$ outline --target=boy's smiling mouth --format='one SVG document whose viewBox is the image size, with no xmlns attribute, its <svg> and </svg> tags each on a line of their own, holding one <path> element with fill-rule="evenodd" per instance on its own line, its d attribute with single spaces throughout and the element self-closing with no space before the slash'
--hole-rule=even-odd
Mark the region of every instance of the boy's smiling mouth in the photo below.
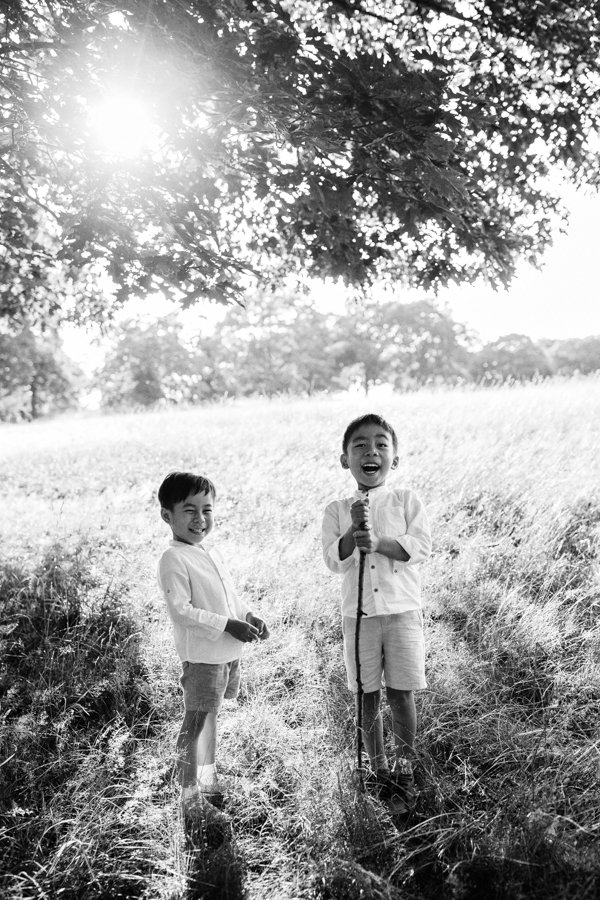
<svg viewBox="0 0 600 900">
<path fill-rule="evenodd" d="M 380 465 L 376 463 L 366 463 L 361 466 L 363 472 L 368 475 L 376 474 L 380 469 Z"/>
</svg>

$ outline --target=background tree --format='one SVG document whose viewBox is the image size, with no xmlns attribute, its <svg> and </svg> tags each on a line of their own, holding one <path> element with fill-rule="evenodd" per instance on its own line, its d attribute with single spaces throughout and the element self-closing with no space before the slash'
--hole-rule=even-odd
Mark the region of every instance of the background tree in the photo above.
<svg viewBox="0 0 600 900">
<path fill-rule="evenodd" d="M 200 402 L 206 400 L 214 400 L 238 393 L 234 368 L 223 345 L 219 332 L 197 335 L 190 339 L 187 344 L 191 357 L 191 371 L 182 376 L 178 373 L 180 384 L 186 388 L 186 399 L 190 402 Z"/>
<path fill-rule="evenodd" d="M 486 345 L 480 352 L 475 354 L 472 360 L 471 369 L 475 381 L 497 383 L 509 380 L 523 381 L 532 379 L 536 377 L 549 377 L 552 373 L 552 367 L 548 357 L 542 348 L 534 343 L 528 336 L 519 334 L 510 334 Z"/>
<path fill-rule="evenodd" d="M 469 378 L 468 363 L 468 348 L 470 339 L 465 327 L 453 321 L 449 315 L 438 309 L 432 300 L 423 300 L 409 304 L 388 303 L 383 313 L 383 333 L 389 335 L 391 345 L 386 354 L 388 360 L 389 380 L 398 388 L 414 387 L 436 381 L 443 383 L 455 383 Z"/>
<path fill-rule="evenodd" d="M 35 277 L 37 262 L 30 248 L 39 209 L 46 213 L 42 258 L 59 257 L 68 268 L 90 274 L 103 267 L 114 281 L 116 293 L 106 295 L 109 308 L 131 295 L 162 287 L 187 305 L 201 296 L 229 302 L 246 284 L 249 270 L 274 280 L 282 271 L 342 278 L 357 286 L 382 276 L 429 288 L 482 275 L 494 283 L 508 283 L 519 258 L 538 263 L 560 210 L 546 173 L 557 168 L 576 181 L 596 183 L 597 153 L 591 141 L 599 125 L 599 60 L 595 38 L 600 32 L 600 13 L 595 2 L 572 3 L 474 0 L 464 5 L 428 0 L 259 0 L 180 0 L 176 3 L 125 0 L 119 7 L 97 0 L 23 0 L 2 6 L 0 95 L 2 105 L 1 204 L 21 212 L 0 217 L 0 252 L 26 280 Z M 98 103 L 113 104 L 127 93 L 152 117 L 145 148 L 135 157 L 101 150 L 96 132 Z M 29 314 L 45 314 L 34 291 L 20 297 Z M 98 316 L 96 298 L 84 290 L 78 307 Z M 20 308 L 5 295 L 0 310 L 14 317 Z M 104 131 L 118 132 L 109 116 Z"/>
<path fill-rule="evenodd" d="M 275 395 L 283 392 L 311 394 L 331 387 L 335 364 L 329 349 L 336 326 L 335 318 L 319 311 L 310 295 L 283 289 L 279 291 L 261 291 L 249 297 L 245 309 L 233 306 L 227 313 L 219 330 L 223 354 L 231 370 L 231 393 Z"/>
<path fill-rule="evenodd" d="M 354 383 L 360 385 L 366 397 L 371 388 L 387 379 L 387 353 L 389 346 L 388 336 L 382 331 L 381 309 L 375 302 L 368 302 L 363 305 L 350 310 L 346 316 L 339 317 L 336 321 L 335 338 L 329 349 L 334 358 L 337 372 L 336 382 L 338 387 L 345 388 Z"/>
<path fill-rule="evenodd" d="M 467 336 L 464 328 L 438 309 L 432 301 L 425 300 L 404 305 L 393 301 L 382 303 L 369 303 L 355 308 L 348 316 L 340 317 L 335 331 L 341 336 L 331 348 L 338 365 L 360 374 L 360 380 L 366 395 L 372 386 L 382 382 L 394 384 L 398 388 L 414 387 L 435 379 L 450 382 L 469 377 L 467 358 Z"/>
<path fill-rule="evenodd" d="M 588 374 L 600 370 L 600 336 L 590 336 L 585 338 L 554 341 L 545 340 L 540 343 L 551 361 L 554 372 L 561 374 L 573 374 L 577 373 Z"/>
<path fill-rule="evenodd" d="M 166 316 L 156 323 L 130 321 L 114 328 L 114 342 L 97 379 L 105 406 L 151 406 L 157 403 L 197 403 L 232 396 L 310 394 L 320 391 L 337 391 L 358 384 L 367 394 L 375 384 L 389 384 L 399 390 L 410 390 L 426 384 L 453 384 L 473 380 L 486 383 L 499 383 L 509 380 L 523 381 L 559 373 L 592 372 L 600 368 L 600 338 L 537 343 L 524 335 L 508 335 L 490 343 L 477 353 L 471 350 L 473 337 L 430 298 L 409 304 L 391 301 L 356 304 L 341 313 L 323 313 L 310 295 L 297 294 L 288 289 L 277 292 L 265 290 L 248 298 L 246 309 L 232 305 L 219 322 L 198 334 L 190 333 L 179 315 Z M 14 376 L 22 370 L 16 364 L 26 350 L 15 350 L 15 366 L 6 370 Z"/>
<path fill-rule="evenodd" d="M 122 405 L 151 406 L 163 400 L 172 402 L 190 400 L 189 379 L 196 375 L 193 356 L 182 341 L 182 326 L 175 316 L 167 316 L 152 324 L 130 321 L 125 323 L 116 331 L 114 344 L 107 354 L 105 361 L 96 378 L 96 383 L 101 392 L 103 405 L 109 408 Z"/>
<path fill-rule="evenodd" d="M 57 335 L 48 330 L 42 335 L 36 335 L 31 328 L 27 327 L 16 333 L 0 333 L 0 420 L 35 419 L 44 414 L 63 411 L 76 405 L 83 374 L 64 353 Z"/>
</svg>

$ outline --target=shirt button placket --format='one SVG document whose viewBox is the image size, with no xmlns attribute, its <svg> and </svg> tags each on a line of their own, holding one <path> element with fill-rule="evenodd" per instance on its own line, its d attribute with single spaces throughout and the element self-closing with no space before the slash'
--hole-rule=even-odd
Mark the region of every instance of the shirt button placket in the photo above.
<svg viewBox="0 0 600 900">
<path fill-rule="evenodd" d="M 379 587 L 378 570 L 375 562 L 371 562 L 371 570 L 372 568 L 371 580 L 373 589 L 375 613 L 380 616 L 381 612 L 379 601 Z M 371 517 L 372 521 L 372 526 L 375 531 L 379 533 L 379 524 L 378 517 L 375 510 L 372 509 Z"/>
<path fill-rule="evenodd" d="M 374 598 L 375 614 L 379 615 L 380 613 L 378 601 L 379 584 L 378 577 L 378 573 L 377 568 L 375 563 L 370 563 L 371 569 L 371 582 Z"/>
</svg>

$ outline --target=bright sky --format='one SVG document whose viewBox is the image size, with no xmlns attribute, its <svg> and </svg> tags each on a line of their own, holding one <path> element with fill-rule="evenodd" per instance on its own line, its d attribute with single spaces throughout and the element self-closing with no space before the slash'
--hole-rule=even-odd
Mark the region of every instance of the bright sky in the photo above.
<svg viewBox="0 0 600 900">
<path fill-rule="evenodd" d="M 565 200 L 571 212 L 570 223 L 566 234 L 557 234 L 552 247 L 547 251 L 543 268 L 539 271 L 530 266 L 522 265 L 509 291 L 495 292 L 485 287 L 463 286 L 440 294 L 440 298 L 448 303 L 452 317 L 478 332 L 484 341 L 493 340 L 502 335 L 514 332 L 528 335 L 534 339 L 545 338 L 562 339 L 600 334 L 600 278 L 598 272 L 600 253 L 598 237 L 600 233 L 600 196 L 588 197 L 572 192 Z"/>
</svg>

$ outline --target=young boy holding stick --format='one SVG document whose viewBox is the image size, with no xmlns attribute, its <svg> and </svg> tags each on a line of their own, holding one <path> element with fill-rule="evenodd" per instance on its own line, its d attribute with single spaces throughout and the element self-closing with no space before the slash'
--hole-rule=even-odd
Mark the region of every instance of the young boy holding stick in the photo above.
<svg viewBox="0 0 600 900">
<path fill-rule="evenodd" d="M 349 688 L 357 694 L 362 693 L 362 710 L 357 706 L 357 722 L 362 724 L 362 734 L 357 733 L 358 742 L 364 740 L 372 771 L 367 781 L 396 813 L 407 812 L 416 796 L 413 774 L 414 745 L 417 725 L 413 691 L 425 688 L 423 627 L 419 565 L 430 554 L 431 542 L 428 520 L 422 502 L 412 490 L 387 487 L 388 474 L 399 466 L 398 441 L 394 428 L 380 416 L 372 413 L 353 420 L 347 427 L 342 444 L 341 466 L 350 471 L 358 488 L 353 496 L 331 502 L 324 512 L 322 535 L 324 560 L 330 570 L 342 576 L 342 603 L 344 654 Z M 391 713 L 395 750 L 395 756 L 391 771 L 385 753 L 382 718 L 380 708 L 383 675 L 385 679 L 386 694 Z M 356 644 L 360 554 L 365 554 L 358 648 Z M 361 673 L 357 673 L 356 649 Z"/>
</svg>

